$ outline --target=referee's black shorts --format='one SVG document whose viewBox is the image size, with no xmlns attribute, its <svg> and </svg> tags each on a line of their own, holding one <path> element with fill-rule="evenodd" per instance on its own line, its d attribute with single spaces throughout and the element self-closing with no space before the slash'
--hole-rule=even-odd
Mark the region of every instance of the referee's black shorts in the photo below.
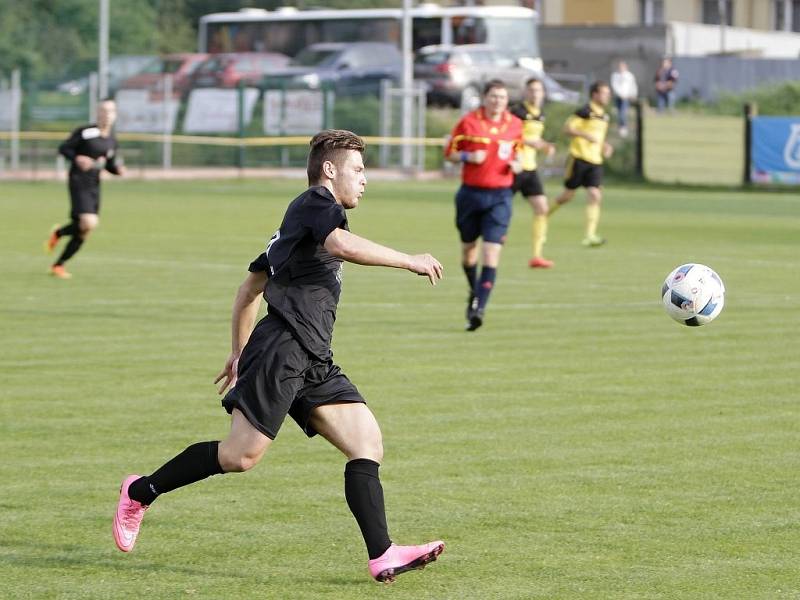
<svg viewBox="0 0 800 600">
<path fill-rule="evenodd" d="M 78 220 L 80 214 L 90 213 L 98 215 L 100 206 L 99 190 L 99 186 L 81 182 L 69 181 L 69 187 L 71 206 L 71 210 L 70 215 L 73 220 Z"/>
<path fill-rule="evenodd" d="M 365 402 L 357 389 L 332 361 L 321 361 L 307 352 L 293 335 L 285 321 L 275 316 L 267 316 L 258 323 L 243 351 L 238 363 L 238 377 L 235 387 L 230 390 L 222 400 L 223 407 L 230 413 L 237 407 L 252 425 L 272 440 L 276 437 L 287 413 L 293 418 L 310 438 L 318 433 L 309 424 L 311 411 L 317 406 L 335 402 Z"/>
<path fill-rule="evenodd" d="M 588 162 L 570 155 L 567 160 L 565 175 L 564 186 L 568 189 L 576 189 L 579 187 L 601 187 L 603 178 L 603 166 L 600 164 L 596 164 Z"/>
<path fill-rule="evenodd" d="M 524 170 L 515 175 L 513 187 L 514 192 L 520 192 L 523 196 L 528 197 L 543 195 L 545 194 L 543 186 L 536 170 Z"/>
</svg>

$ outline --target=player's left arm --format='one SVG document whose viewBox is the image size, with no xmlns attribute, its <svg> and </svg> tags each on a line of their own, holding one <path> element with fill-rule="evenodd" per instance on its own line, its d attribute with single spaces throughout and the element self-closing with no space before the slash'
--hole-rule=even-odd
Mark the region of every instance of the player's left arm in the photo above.
<svg viewBox="0 0 800 600">
<path fill-rule="evenodd" d="M 113 155 L 106 161 L 105 168 L 108 171 L 113 174 L 121 176 L 125 176 L 127 173 L 123 158 L 119 155 L 117 147 L 115 145 Z"/>
<path fill-rule="evenodd" d="M 323 245 L 329 253 L 348 262 L 370 266 L 382 266 L 406 269 L 417 274 L 427 276 L 433 286 L 442 276 L 443 268 L 440 262 L 429 254 L 410 255 L 376 243 L 341 228 L 335 228 L 326 237 Z"/>
</svg>

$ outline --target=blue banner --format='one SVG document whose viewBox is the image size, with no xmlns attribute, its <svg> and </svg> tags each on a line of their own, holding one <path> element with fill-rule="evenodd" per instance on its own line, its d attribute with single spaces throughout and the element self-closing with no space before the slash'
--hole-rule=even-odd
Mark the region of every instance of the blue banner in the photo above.
<svg viewBox="0 0 800 600">
<path fill-rule="evenodd" d="M 793 184 L 800 184 L 800 116 L 793 117 L 753 117 L 751 123 L 751 177 L 753 182 Z"/>
</svg>

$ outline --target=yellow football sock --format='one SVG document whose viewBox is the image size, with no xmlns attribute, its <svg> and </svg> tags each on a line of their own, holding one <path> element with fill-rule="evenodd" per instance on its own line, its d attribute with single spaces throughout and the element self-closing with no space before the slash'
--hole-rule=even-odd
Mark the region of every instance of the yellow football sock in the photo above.
<svg viewBox="0 0 800 600">
<path fill-rule="evenodd" d="M 532 256 L 535 258 L 542 256 L 543 246 L 546 240 L 548 220 L 547 215 L 542 214 L 540 215 L 534 215 L 532 226 Z"/>
<path fill-rule="evenodd" d="M 591 238 L 596 236 L 597 229 L 600 218 L 600 204 L 588 204 L 586 207 L 586 237 Z"/>
<path fill-rule="evenodd" d="M 550 216 L 554 214 L 561 206 L 561 204 L 555 201 L 550 205 L 550 206 L 547 213 L 547 216 Z"/>
</svg>

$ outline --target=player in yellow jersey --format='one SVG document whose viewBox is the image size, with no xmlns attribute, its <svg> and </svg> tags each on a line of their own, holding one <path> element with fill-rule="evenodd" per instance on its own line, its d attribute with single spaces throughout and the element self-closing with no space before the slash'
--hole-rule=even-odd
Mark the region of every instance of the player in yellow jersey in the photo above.
<svg viewBox="0 0 800 600">
<path fill-rule="evenodd" d="M 511 107 L 510 112 L 523 121 L 523 133 L 524 147 L 519 153 L 522 171 L 515 176 L 514 189 L 527 198 L 534 212 L 532 228 L 532 257 L 528 263 L 531 268 L 550 268 L 555 263 L 541 256 L 547 232 L 548 206 L 547 199 L 537 169 L 537 151 L 541 151 L 548 157 L 554 155 L 555 145 L 542 139 L 545 122 L 545 117 L 542 107 L 546 95 L 542 81 L 534 77 L 526 81 L 524 100 Z"/>
<path fill-rule="evenodd" d="M 609 117 L 606 111 L 611 95 L 609 85 L 602 81 L 595 81 L 590 88 L 590 101 L 574 113 L 565 124 L 564 131 L 571 139 L 565 175 L 564 190 L 555 200 L 549 211 L 550 216 L 562 205 L 570 201 L 573 197 L 577 188 L 583 186 L 587 191 L 586 223 L 585 236 L 581 244 L 587 247 L 595 247 L 604 244 L 606 240 L 597 234 L 602 196 L 603 161 L 612 155 L 613 147 L 605 141 L 609 123 Z"/>
</svg>

